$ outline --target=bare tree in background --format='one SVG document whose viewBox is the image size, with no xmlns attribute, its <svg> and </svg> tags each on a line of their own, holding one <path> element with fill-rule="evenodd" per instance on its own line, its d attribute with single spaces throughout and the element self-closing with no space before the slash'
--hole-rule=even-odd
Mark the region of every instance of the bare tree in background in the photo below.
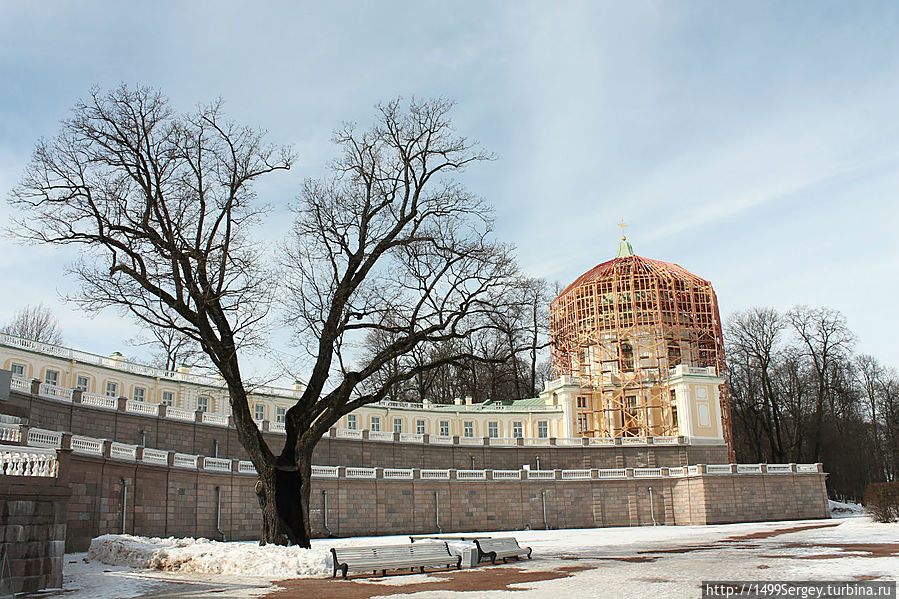
<svg viewBox="0 0 899 599">
<path fill-rule="evenodd" d="M 286 414 L 287 441 L 283 452 L 279 496 L 301 497 L 298 513 L 281 514 L 307 546 L 310 532 L 308 515 L 312 451 L 321 436 L 344 415 L 360 407 L 386 398 L 393 388 L 427 372 L 471 357 L 469 341 L 495 333 L 494 314 L 516 308 L 515 286 L 521 279 L 507 246 L 491 241 L 491 211 L 480 199 L 465 190 L 454 175 L 464 167 L 489 158 L 466 139 L 455 134 L 449 119 L 451 103 L 443 100 L 413 101 L 406 107 L 395 101 L 379 106 L 376 125 L 362 133 L 349 126 L 334 135 L 342 154 L 333 164 L 330 179 L 306 182 L 287 259 L 290 321 L 310 357 L 308 383 L 301 398 Z M 287 473 L 288 463 L 296 466 L 294 474 Z"/>
<path fill-rule="evenodd" d="M 208 363 L 207 357 L 196 340 L 176 329 L 153 326 L 144 326 L 150 338 L 140 336 L 127 340 L 128 344 L 134 347 L 148 347 L 151 351 L 151 365 L 172 372 L 181 366 L 191 367 Z"/>
<path fill-rule="evenodd" d="M 0 329 L 0 332 L 11 335 L 53 345 L 59 345 L 63 343 L 62 333 L 57 319 L 51 309 L 42 303 L 26 306 L 15 313 L 11 321 Z"/>
<path fill-rule="evenodd" d="M 40 140 L 20 185 L 12 192 L 10 201 L 19 215 L 14 232 L 31 242 L 77 246 L 82 256 L 71 269 L 83 287 L 76 301 L 89 311 L 115 306 L 155 329 L 173 331 L 197 342 L 226 381 L 236 432 L 270 494 L 274 498 L 274 458 L 252 418 L 238 358 L 238 347 L 253 340 L 273 298 L 273 279 L 252 237 L 251 227 L 264 209 L 256 205 L 252 184 L 263 175 L 289 168 L 293 158 L 286 149 L 265 144 L 261 133 L 223 119 L 220 101 L 190 114 L 177 114 L 158 91 L 145 88 L 133 90 L 123 86 L 107 93 L 94 89 L 88 99 L 77 104 L 55 140 Z M 283 540 L 274 500 L 263 507 L 262 542 Z"/>
<path fill-rule="evenodd" d="M 820 458 L 826 403 L 834 413 L 835 394 L 831 392 L 834 365 L 849 356 L 855 341 L 855 336 L 848 328 L 845 317 L 838 311 L 827 308 L 811 308 L 807 306 L 798 306 L 787 312 L 787 318 L 798 336 L 813 367 L 816 381 L 815 392 L 814 433 L 812 459 L 817 462 Z"/>
</svg>

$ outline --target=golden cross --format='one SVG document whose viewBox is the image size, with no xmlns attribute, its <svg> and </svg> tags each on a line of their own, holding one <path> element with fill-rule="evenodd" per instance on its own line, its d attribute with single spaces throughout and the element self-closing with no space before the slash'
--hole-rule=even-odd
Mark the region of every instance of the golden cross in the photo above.
<svg viewBox="0 0 899 599">
<path fill-rule="evenodd" d="M 622 220 L 617 226 L 621 227 L 622 233 L 622 240 L 626 240 L 625 230 L 628 225 Z"/>
</svg>

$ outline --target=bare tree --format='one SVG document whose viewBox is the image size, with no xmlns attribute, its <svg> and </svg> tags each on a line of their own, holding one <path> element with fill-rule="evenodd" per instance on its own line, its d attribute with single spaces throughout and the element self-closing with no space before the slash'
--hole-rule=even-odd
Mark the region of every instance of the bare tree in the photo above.
<svg viewBox="0 0 899 599">
<path fill-rule="evenodd" d="M 452 104 L 446 100 L 412 101 L 405 109 L 398 100 L 379 106 L 377 124 L 362 133 L 349 126 L 334 134 L 343 155 L 334 162 L 330 179 L 306 182 L 287 259 L 290 321 L 310 356 L 308 383 L 299 401 L 286 413 L 287 440 L 281 458 L 296 465 L 294 476 L 283 475 L 279 493 L 301 498 L 298 513 L 282 514 L 307 545 L 309 534 L 308 508 L 312 451 L 319 438 L 346 413 L 388 396 L 394 387 L 421 374 L 470 357 L 469 341 L 494 332 L 493 314 L 514 308 L 514 288 L 520 278 L 508 247 L 491 240 L 491 212 L 485 204 L 461 186 L 453 175 L 468 165 L 489 157 L 453 131 L 449 117 Z M 365 339 L 379 341 L 363 352 L 358 349 Z M 413 355 L 417 348 L 434 349 Z"/>
<path fill-rule="evenodd" d="M 50 309 L 42 303 L 36 305 L 29 305 L 17 311 L 10 322 L 1 328 L 0 332 L 11 335 L 49 344 L 60 345 L 63 341 L 62 333 L 57 319 Z"/>
<path fill-rule="evenodd" d="M 206 356 L 197 341 L 177 329 L 154 326 L 144 326 L 150 338 L 139 336 L 128 340 L 127 343 L 133 347 L 149 347 L 151 351 L 151 361 L 152 365 L 165 370 L 171 372 L 182 366 L 192 367 L 206 362 Z"/>
<path fill-rule="evenodd" d="M 770 446 L 770 458 L 780 462 L 785 455 L 781 427 L 781 410 L 780 401 L 772 375 L 780 336 L 785 326 L 782 317 L 772 308 L 756 308 L 731 315 L 728 328 L 728 353 L 734 361 L 740 355 L 745 356 L 750 367 L 747 372 L 759 376 L 758 389 L 762 416 L 761 421 Z"/>
<path fill-rule="evenodd" d="M 238 347 L 253 338 L 272 301 L 274 277 L 267 271 L 257 245 L 251 242 L 251 226 L 264 209 L 255 205 L 252 183 L 266 174 L 289 168 L 293 157 L 286 149 L 265 145 L 262 133 L 224 120 L 220 101 L 190 114 L 177 114 L 158 90 L 121 87 L 107 93 L 94 89 L 88 99 L 77 104 L 55 140 L 40 140 L 20 185 L 12 192 L 10 201 L 22 217 L 16 221 L 15 233 L 32 242 L 78 246 L 83 254 L 71 269 L 83 286 L 77 300 L 88 311 L 113 306 L 131 314 L 150 327 L 175 331 L 197 342 L 226 381 L 235 428 L 270 496 L 274 497 L 274 457 L 253 421 L 247 402 L 247 393 L 238 358 Z M 282 539 L 274 500 L 263 507 L 263 543 Z"/>
<path fill-rule="evenodd" d="M 798 336 L 814 369 L 816 379 L 813 448 L 812 459 L 817 462 L 820 456 L 825 410 L 829 402 L 832 414 L 834 410 L 834 394 L 830 392 L 834 364 L 845 357 L 850 353 L 855 341 L 854 335 L 848 328 L 845 317 L 838 311 L 828 308 L 811 308 L 807 306 L 797 306 L 788 312 L 787 317 L 795 332 Z"/>
</svg>

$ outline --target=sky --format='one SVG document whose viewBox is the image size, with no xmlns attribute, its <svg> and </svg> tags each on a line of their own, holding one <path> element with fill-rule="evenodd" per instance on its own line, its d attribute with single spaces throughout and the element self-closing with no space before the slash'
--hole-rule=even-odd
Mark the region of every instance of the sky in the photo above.
<svg viewBox="0 0 899 599">
<path fill-rule="evenodd" d="M 267 178 L 256 190 L 275 209 L 258 234 L 274 248 L 290 227 L 287 206 L 295 200 L 304 179 L 323 176 L 335 152 L 330 133 L 344 122 L 371 123 L 376 103 L 398 97 L 446 97 L 456 100 L 455 127 L 497 157 L 465 172 L 466 185 L 495 207 L 497 237 L 514 244 L 524 272 L 564 284 L 615 254 L 622 219 L 636 254 L 677 263 L 713 283 L 723 317 L 753 306 L 827 306 L 841 311 L 858 337 L 856 349 L 899 368 L 895 306 L 899 290 L 899 208 L 895 198 L 899 183 L 899 4 L 893 2 L 695 1 L 570 2 L 229 2 L 0 2 L 0 227 L 7 228 L 12 211 L 4 200 L 22 175 L 37 139 L 54 136 L 75 102 L 96 85 L 107 89 L 123 83 L 158 87 L 183 112 L 221 96 L 231 119 L 267 130 L 270 142 L 290 145 L 299 157 L 293 170 Z M 67 345 L 99 354 L 140 352 L 124 344 L 140 331 L 114 311 L 90 318 L 59 298 L 75 290 L 64 268 L 76 257 L 71 249 L 24 246 L 0 232 L 0 281 L 6 294 L 0 305 L 0 322 L 7 322 L 22 305 L 44 301 L 58 314 Z"/>
</svg>

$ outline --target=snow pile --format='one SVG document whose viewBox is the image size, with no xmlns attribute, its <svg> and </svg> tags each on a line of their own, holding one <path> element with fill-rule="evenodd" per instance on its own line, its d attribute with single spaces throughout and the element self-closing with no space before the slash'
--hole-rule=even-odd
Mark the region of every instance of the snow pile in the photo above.
<svg viewBox="0 0 899 599">
<path fill-rule="evenodd" d="M 856 503 L 848 502 L 842 502 L 831 500 L 829 500 L 831 515 L 834 518 L 856 517 L 860 517 L 865 515 L 864 507 Z"/>
<path fill-rule="evenodd" d="M 331 574 L 332 568 L 330 555 L 325 548 L 309 549 L 271 545 L 262 547 L 252 542 L 221 542 L 200 538 L 152 538 L 127 535 L 103 535 L 92 540 L 88 555 L 89 560 L 96 560 L 106 564 L 171 571 L 211 574 L 227 574 L 272 577 L 323 577 Z"/>
</svg>

